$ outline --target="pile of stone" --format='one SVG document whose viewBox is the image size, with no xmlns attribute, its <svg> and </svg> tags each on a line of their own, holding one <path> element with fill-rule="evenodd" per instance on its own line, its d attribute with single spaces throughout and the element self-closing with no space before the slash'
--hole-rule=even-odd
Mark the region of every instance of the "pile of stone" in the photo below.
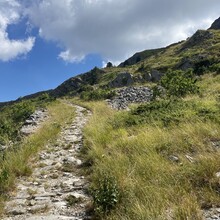
<svg viewBox="0 0 220 220">
<path fill-rule="evenodd" d="M 151 101 L 153 96 L 153 91 L 151 90 L 147 87 L 126 87 L 128 88 L 124 88 L 117 91 L 117 96 L 112 99 L 107 101 L 112 108 L 120 110 L 123 109 L 128 109 L 128 105 L 132 103 L 143 103 Z"/>
<path fill-rule="evenodd" d="M 29 135 L 35 132 L 35 130 L 39 127 L 41 123 L 45 121 L 48 117 L 48 112 L 44 109 L 40 109 L 38 110 L 37 110 L 31 115 L 30 116 L 25 122 L 21 129 L 21 134 L 24 135 Z"/>
</svg>

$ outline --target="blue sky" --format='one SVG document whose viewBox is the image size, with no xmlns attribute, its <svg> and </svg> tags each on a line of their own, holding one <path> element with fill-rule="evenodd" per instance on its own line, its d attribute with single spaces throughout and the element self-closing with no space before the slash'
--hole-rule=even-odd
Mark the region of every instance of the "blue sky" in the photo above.
<svg viewBox="0 0 220 220">
<path fill-rule="evenodd" d="M 214 0 L 210 1 L 204 0 L 187 0 L 183 1 L 173 0 L 119 0 L 34 0 L 0 0 L 0 102 L 16 99 L 19 97 L 40 91 L 55 88 L 64 81 L 71 77 L 89 70 L 95 67 L 102 67 L 106 62 L 111 61 L 116 65 L 138 51 L 166 46 L 174 42 L 185 39 L 190 36 L 198 29 L 205 29 L 209 27 L 212 22 L 220 16 L 220 0 Z"/>
<path fill-rule="evenodd" d="M 32 50 L 28 54 L 7 62 L 0 61 L 0 102 L 17 99 L 18 97 L 49 89 L 54 88 L 60 84 L 64 81 L 73 76 L 87 71 L 91 69 L 95 66 L 102 67 L 102 61 L 99 55 L 92 54 L 87 56 L 85 60 L 80 63 L 68 63 L 63 60 L 58 58 L 58 56 L 60 49 L 57 44 L 51 41 L 48 41 L 38 36 L 38 30 L 32 30 L 30 34 L 36 36 L 35 44 Z M 10 39 L 22 39 L 27 37 L 26 30 L 26 20 L 22 20 L 19 24 L 13 25 L 8 25 L 8 33 Z"/>
</svg>

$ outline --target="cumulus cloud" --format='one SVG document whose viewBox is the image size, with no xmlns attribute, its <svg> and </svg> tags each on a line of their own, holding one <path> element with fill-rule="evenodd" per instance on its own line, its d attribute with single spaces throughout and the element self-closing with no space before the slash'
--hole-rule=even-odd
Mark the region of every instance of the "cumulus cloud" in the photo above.
<svg viewBox="0 0 220 220">
<path fill-rule="evenodd" d="M 22 8 L 20 4 L 15 0 L 0 0 L 0 60 L 4 61 L 8 61 L 17 57 L 21 55 L 27 54 L 32 48 L 34 44 L 35 40 L 33 37 L 29 37 L 28 39 L 24 40 L 15 40 L 9 39 L 7 32 L 7 29 L 8 25 L 16 23 L 19 21 L 21 13 L 22 13 Z"/>
<path fill-rule="evenodd" d="M 63 50 L 58 56 L 67 62 L 79 62 L 87 55 L 93 53 L 99 54 L 107 61 L 121 61 L 134 53 L 134 52 L 150 48 L 162 47 L 174 42 L 184 39 L 193 33 L 196 29 L 207 28 L 211 23 L 215 19 L 220 15 L 220 0 L 214 0 L 210 1 L 204 0 L 165 0 L 106 0 L 31 0 L 26 10 L 26 14 L 32 23 L 40 29 L 40 37 L 57 42 Z"/>
<path fill-rule="evenodd" d="M 78 63 L 82 61 L 83 59 L 84 61 L 85 55 L 79 56 L 80 55 L 74 56 L 73 54 L 75 53 L 71 53 L 70 50 L 66 50 L 66 51 L 61 52 L 58 57 L 62 59 L 66 62 Z"/>
</svg>

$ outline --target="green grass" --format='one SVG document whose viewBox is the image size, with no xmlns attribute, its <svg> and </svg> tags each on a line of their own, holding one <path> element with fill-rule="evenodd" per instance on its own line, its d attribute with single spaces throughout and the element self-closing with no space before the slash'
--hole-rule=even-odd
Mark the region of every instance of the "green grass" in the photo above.
<svg viewBox="0 0 220 220">
<path fill-rule="evenodd" d="M 25 120 L 38 108 L 46 108 L 46 107 L 50 102 L 54 101 L 54 98 L 50 97 L 47 93 L 44 93 L 36 98 L 27 100 L 20 100 L 20 101 L 0 108 L 0 144 L 7 144 L 11 141 L 19 141 L 21 138 L 19 134 L 19 130 L 20 130 Z"/>
<path fill-rule="evenodd" d="M 99 200 L 106 194 L 107 204 L 115 204 L 106 211 L 99 212 L 106 207 L 95 201 L 95 210 L 100 219 L 124 219 L 128 220 L 139 219 L 183 219 L 198 220 L 202 219 L 202 209 L 220 205 L 219 188 L 219 180 L 215 175 L 220 169 L 220 151 L 213 146 L 212 141 L 220 139 L 220 127 L 219 84 L 220 76 L 204 75 L 198 83 L 201 89 L 200 94 L 187 96 L 170 103 L 167 107 L 163 106 L 169 101 L 159 100 L 155 103 L 133 107 L 133 111 L 125 112 L 119 112 L 112 110 L 103 102 L 95 102 L 83 103 L 93 111 L 92 117 L 85 129 L 85 146 L 83 152 L 92 185 L 92 191 L 99 192 L 98 196 Z M 105 189 L 99 182 L 105 177 L 104 181 L 112 183 Z M 170 155 L 179 157 L 179 162 L 170 161 Z M 165 118 L 169 118 L 169 123 L 164 123 Z M 114 182 L 110 182 L 114 177 Z"/>
<path fill-rule="evenodd" d="M 16 178 L 22 176 L 30 176 L 32 171 L 31 166 L 31 160 L 33 160 L 38 151 L 44 148 L 46 144 L 52 144 L 55 140 L 61 129 L 61 126 L 73 119 L 74 115 L 74 108 L 60 101 L 55 101 L 48 106 L 49 118 L 36 133 L 28 137 L 8 151 L 1 155 L 0 164 L 0 199 L 1 203 L 0 214 L 2 213 L 4 204 L 4 200 L 6 199 L 8 192 L 13 190 L 16 182 Z"/>
<path fill-rule="evenodd" d="M 190 60 L 196 66 L 192 66 L 196 74 L 203 74 L 203 72 L 212 71 L 213 68 L 217 68 L 219 72 L 218 62 L 219 64 L 220 46 L 219 42 L 220 40 L 220 30 L 208 30 L 213 36 L 200 42 L 195 43 L 195 45 L 189 45 L 185 50 L 181 49 L 187 44 L 188 40 L 174 44 L 160 51 L 160 49 L 155 54 L 155 50 L 149 50 L 140 52 L 141 61 L 133 65 L 124 67 L 125 68 L 119 67 L 104 68 L 105 73 L 100 76 L 98 84 L 95 86 L 105 86 L 116 77 L 119 73 L 123 72 L 127 72 L 131 73 L 134 77 L 140 75 L 150 72 L 154 69 L 158 70 L 163 73 L 167 73 L 170 69 L 174 70 L 178 69 L 180 65 L 184 63 L 185 61 Z M 206 67 L 202 62 L 209 61 L 210 62 L 210 66 Z M 212 67 L 213 63 L 215 67 Z"/>
</svg>

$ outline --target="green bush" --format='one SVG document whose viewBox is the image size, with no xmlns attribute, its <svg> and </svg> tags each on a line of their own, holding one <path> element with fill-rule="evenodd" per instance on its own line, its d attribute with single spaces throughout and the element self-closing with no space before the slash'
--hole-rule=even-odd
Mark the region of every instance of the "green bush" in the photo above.
<svg viewBox="0 0 220 220">
<path fill-rule="evenodd" d="M 11 109 L 11 115 L 12 119 L 14 122 L 18 122 L 18 123 L 22 122 L 26 119 L 35 111 L 35 107 L 31 101 L 24 101 L 20 102 L 14 105 Z"/>
<path fill-rule="evenodd" d="M 202 75 L 208 71 L 210 66 L 211 66 L 211 65 L 213 61 L 206 59 L 201 61 L 200 61 L 194 64 L 194 68 L 193 70 L 196 75 Z"/>
<path fill-rule="evenodd" d="M 220 74 L 220 64 L 219 63 L 217 64 L 213 64 L 209 69 L 212 71 L 218 73 L 216 74 Z"/>
<path fill-rule="evenodd" d="M 18 135 L 18 132 L 21 127 L 23 123 L 35 110 L 35 105 L 30 101 L 25 100 L 5 107 L 1 109 L 0 116 L 0 143 L 3 144 L 8 141 L 17 139 Z"/>
<path fill-rule="evenodd" d="M 109 122 L 114 128 L 124 127 L 128 127 L 136 125 L 139 125 L 147 123 L 165 127 L 172 125 L 176 125 L 182 122 L 190 121 L 189 122 L 201 120 L 205 122 L 210 121 L 220 123 L 220 109 L 217 104 L 211 107 L 204 105 L 201 103 L 196 103 L 192 101 L 186 101 L 182 99 L 169 99 L 165 100 L 161 99 L 159 100 L 155 100 L 146 104 L 142 104 L 134 108 L 130 112 L 117 113 L 114 119 Z"/>
<path fill-rule="evenodd" d="M 160 82 L 161 86 L 165 88 L 169 97 L 182 97 L 188 95 L 186 94 L 194 93 L 198 92 L 198 87 L 196 84 L 196 79 L 191 70 L 186 72 L 178 70 L 179 71 L 170 71 L 162 77 Z"/>
<path fill-rule="evenodd" d="M 83 100 L 88 101 L 108 99 L 109 99 L 116 95 L 115 91 L 109 90 L 100 89 L 96 89 L 96 90 L 89 91 L 85 91 L 80 94 L 80 98 Z"/>
<path fill-rule="evenodd" d="M 115 178 L 114 178 L 111 176 L 105 174 L 101 176 L 100 180 L 99 180 L 96 188 L 94 189 L 92 189 L 92 193 L 91 193 L 93 197 L 95 208 L 95 212 L 98 214 L 108 214 L 116 205 L 119 201 L 120 193 L 119 194 L 119 189 L 116 182 Z"/>
</svg>

